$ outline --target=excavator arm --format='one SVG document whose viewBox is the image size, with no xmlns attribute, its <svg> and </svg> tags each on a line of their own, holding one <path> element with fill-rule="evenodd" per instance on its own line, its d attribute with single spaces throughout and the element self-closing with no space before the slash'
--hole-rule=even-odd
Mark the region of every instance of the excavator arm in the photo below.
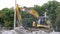
<svg viewBox="0 0 60 34">
<path fill-rule="evenodd" d="M 24 11 L 32 15 L 36 18 L 37 18 L 38 20 L 39 16 L 38 12 L 33 9 L 25 8 L 20 8 L 20 10 Z"/>
<path fill-rule="evenodd" d="M 18 4 L 16 4 L 16 14 L 18 21 L 18 26 L 21 25 L 21 14 L 20 13 Z"/>
<path fill-rule="evenodd" d="M 38 20 L 39 16 L 38 12 L 33 9 L 31 9 L 29 13 L 34 16 L 35 16 Z"/>
</svg>

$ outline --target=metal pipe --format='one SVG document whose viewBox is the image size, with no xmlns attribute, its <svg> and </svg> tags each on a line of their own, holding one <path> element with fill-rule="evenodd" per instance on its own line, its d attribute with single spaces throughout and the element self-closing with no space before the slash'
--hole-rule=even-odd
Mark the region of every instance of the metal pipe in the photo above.
<svg viewBox="0 0 60 34">
<path fill-rule="evenodd" d="M 16 10 L 15 8 L 14 10 L 14 29 L 15 31 L 16 23 Z M 15 7 L 16 9 L 16 0 L 15 1 Z"/>
</svg>

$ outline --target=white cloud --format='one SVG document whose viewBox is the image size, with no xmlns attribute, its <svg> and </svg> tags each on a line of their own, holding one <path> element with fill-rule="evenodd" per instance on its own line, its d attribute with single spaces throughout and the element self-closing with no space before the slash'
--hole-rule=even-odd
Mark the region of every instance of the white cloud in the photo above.
<svg viewBox="0 0 60 34">
<path fill-rule="evenodd" d="M 40 6 L 48 1 L 49 0 L 17 0 L 17 2 L 20 6 L 24 6 L 31 7 L 35 5 L 40 5 Z M 10 8 L 10 7 L 14 7 L 15 5 L 15 0 L 0 0 L 0 9 L 7 7 Z M 60 0 L 56 0 L 59 1 L 60 3 Z"/>
<path fill-rule="evenodd" d="M 13 6 L 14 6 L 14 0 L 0 0 L 0 9 L 7 7 L 9 8 Z"/>
<path fill-rule="evenodd" d="M 49 0 L 18 0 L 17 3 L 22 6 L 25 6 L 30 7 L 36 5 L 42 5 L 42 4 L 47 2 Z"/>
</svg>

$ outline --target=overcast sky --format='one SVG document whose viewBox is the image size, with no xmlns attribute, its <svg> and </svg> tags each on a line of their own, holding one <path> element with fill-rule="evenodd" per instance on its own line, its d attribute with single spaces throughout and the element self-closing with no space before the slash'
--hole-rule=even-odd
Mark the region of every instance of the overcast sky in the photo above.
<svg viewBox="0 0 60 34">
<path fill-rule="evenodd" d="M 35 5 L 40 5 L 41 7 L 44 3 L 48 3 L 46 2 L 50 0 L 17 0 L 17 4 L 19 4 L 21 6 L 32 7 Z M 15 6 L 15 0 L 0 0 L 0 10 L 6 7 L 10 8 Z M 59 2 L 60 2 L 60 0 L 55 0 Z"/>
</svg>

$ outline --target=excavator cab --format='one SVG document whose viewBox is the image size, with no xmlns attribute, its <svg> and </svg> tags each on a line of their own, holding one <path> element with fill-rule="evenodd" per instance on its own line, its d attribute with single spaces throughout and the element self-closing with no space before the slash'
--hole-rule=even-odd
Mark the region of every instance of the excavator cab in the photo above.
<svg viewBox="0 0 60 34">
<path fill-rule="evenodd" d="M 49 24 L 47 22 L 47 18 L 43 16 L 40 16 L 40 17 L 37 23 L 37 27 L 44 28 L 50 28 Z"/>
</svg>

